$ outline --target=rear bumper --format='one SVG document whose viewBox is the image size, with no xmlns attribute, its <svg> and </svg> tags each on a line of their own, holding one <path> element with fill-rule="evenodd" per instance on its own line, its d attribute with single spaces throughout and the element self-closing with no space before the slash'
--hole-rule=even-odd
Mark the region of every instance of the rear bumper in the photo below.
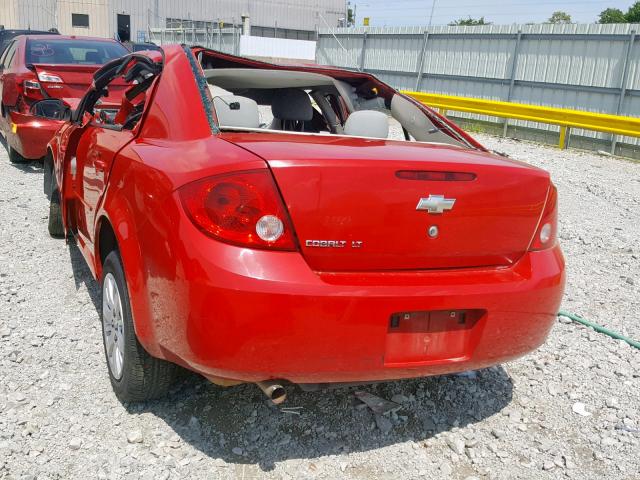
<svg viewBox="0 0 640 480">
<path fill-rule="evenodd" d="M 154 313 L 140 341 L 152 354 L 174 361 L 205 375 L 245 381 L 256 381 L 274 378 L 300 383 L 375 381 L 435 375 L 487 367 L 524 355 L 543 343 L 555 321 L 564 288 L 564 262 L 560 248 L 528 253 L 514 267 L 501 269 L 413 272 L 319 274 L 310 270 L 300 253 L 270 252 L 244 249 L 215 242 L 196 231 L 189 222 L 179 222 L 176 234 L 190 250 L 168 248 L 173 241 L 149 243 L 145 268 L 148 310 Z M 482 316 L 470 327 L 456 327 L 451 331 L 420 330 L 403 338 L 391 337 L 390 316 L 399 312 L 472 310 L 482 310 Z"/>
<path fill-rule="evenodd" d="M 53 120 L 34 116 L 30 114 L 24 114 L 17 112 L 11 112 L 11 120 L 10 131 L 7 136 L 9 144 L 26 159 L 39 159 L 45 156 L 47 152 L 47 145 L 54 135 L 64 122 L 60 120 Z"/>
</svg>

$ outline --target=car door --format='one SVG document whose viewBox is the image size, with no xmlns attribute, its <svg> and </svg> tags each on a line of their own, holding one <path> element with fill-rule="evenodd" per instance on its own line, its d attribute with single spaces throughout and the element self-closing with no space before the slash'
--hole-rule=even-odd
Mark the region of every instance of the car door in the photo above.
<svg viewBox="0 0 640 480">
<path fill-rule="evenodd" d="M 8 117 L 9 113 L 4 97 L 8 96 L 12 89 L 12 82 L 15 83 L 15 75 L 11 71 L 10 66 L 15 56 L 16 46 L 16 41 L 12 41 L 8 46 L 0 57 L 0 126 L 2 130 L 7 131 L 9 121 Z"/>
<path fill-rule="evenodd" d="M 138 57 L 125 56 L 106 65 L 94 75 L 92 86 L 81 100 L 72 115 L 71 122 L 76 124 L 77 128 L 70 133 L 65 159 L 66 165 L 64 169 L 69 180 L 63 187 L 69 210 L 63 209 L 63 214 L 70 223 L 69 227 L 75 234 L 83 254 L 88 261 L 92 262 L 95 240 L 96 215 L 100 211 L 113 167 L 121 150 L 134 139 L 138 132 L 138 123 L 142 117 L 145 104 L 146 90 L 154 85 L 159 72 L 152 60 L 142 56 Z M 119 107 L 111 98 L 109 102 L 103 101 L 110 86 L 121 82 L 123 77 L 130 87 L 122 96 Z M 131 69 L 126 71 L 126 77 L 122 72 L 131 65 Z"/>
<path fill-rule="evenodd" d="M 93 120 L 84 130 L 79 139 L 76 152 L 76 193 L 79 204 L 75 210 L 77 231 L 81 242 L 88 244 L 94 244 L 96 212 L 100 206 L 114 160 L 118 152 L 134 138 L 134 133 L 130 130 L 124 130 L 117 126 L 102 124 Z"/>
<path fill-rule="evenodd" d="M 5 52 L 6 56 L 3 56 L 2 69 L 0 76 L 0 84 L 2 84 L 1 98 L 4 106 L 15 106 L 18 92 L 17 89 L 15 68 L 19 51 L 19 42 L 17 41 L 12 42 Z"/>
</svg>

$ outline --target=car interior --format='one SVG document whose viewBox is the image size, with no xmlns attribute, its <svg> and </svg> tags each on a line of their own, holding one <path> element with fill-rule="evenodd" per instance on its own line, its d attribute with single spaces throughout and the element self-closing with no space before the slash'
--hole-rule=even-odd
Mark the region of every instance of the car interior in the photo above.
<svg viewBox="0 0 640 480">
<path fill-rule="evenodd" d="M 93 123 L 112 130 L 133 130 L 141 118 L 143 113 L 147 97 L 146 93 L 162 68 L 144 56 L 134 55 L 110 62 L 100 69 L 94 76 L 95 89 L 89 92 L 74 111 L 64 100 L 50 98 L 34 102 L 30 109 L 30 113 L 35 116 L 56 120 L 70 120 L 78 121 L 88 115 Z M 130 86 L 125 92 L 119 105 L 105 102 L 109 89 L 109 83 L 119 78 L 123 78 Z"/>
<path fill-rule="evenodd" d="M 366 83 L 355 85 L 323 74 L 293 70 L 242 68 L 213 68 L 204 70 L 218 124 L 221 130 L 319 135 L 334 135 L 387 140 L 390 136 L 390 127 L 396 129 L 393 139 L 404 137 L 405 141 L 452 145 L 468 148 L 465 143 L 441 131 L 415 103 L 401 95 L 395 93 L 390 100 L 379 95 L 376 88 Z M 90 114 L 93 122 L 107 128 L 117 130 L 133 130 L 138 123 L 144 111 L 147 90 L 159 73 L 158 67 L 146 57 L 134 54 L 136 61 L 131 57 L 125 63 L 120 59 L 108 63 L 97 72 L 94 82 L 98 88 L 84 99 L 73 114 L 75 120 L 80 115 Z M 108 91 L 110 81 L 122 76 L 130 86 L 119 105 L 100 104 Z M 53 102 L 40 102 L 34 105 L 34 114 L 50 118 L 64 118 L 69 115 L 64 106 Z"/>
<path fill-rule="evenodd" d="M 366 84 L 353 85 L 326 75 L 316 73 L 288 70 L 240 68 L 216 68 L 204 70 L 219 125 L 222 130 L 235 130 L 328 135 L 337 135 L 378 139 L 389 139 L 390 125 L 402 131 L 405 141 L 412 141 L 467 146 L 438 129 L 417 105 L 400 95 L 395 94 L 390 101 L 378 95 L 376 89 Z"/>
<path fill-rule="evenodd" d="M 30 109 L 30 113 L 35 116 L 47 118 L 55 120 L 68 120 L 71 115 L 71 108 L 63 101 L 59 99 L 43 99 L 45 100 L 38 101 L 33 104 Z"/>
<path fill-rule="evenodd" d="M 161 67 L 148 58 L 142 55 L 133 54 L 111 62 L 102 67 L 94 76 L 94 89 L 83 98 L 78 107 L 73 113 L 73 118 L 76 122 L 83 116 L 89 115 L 93 123 L 102 127 L 114 130 L 133 130 L 138 124 L 143 114 L 147 98 L 147 90 L 151 87 L 161 71 Z M 109 105 L 102 103 L 108 93 L 109 83 L 121 77 L 130 85 L 123 95 L 120 105 Z"/>
</svg>

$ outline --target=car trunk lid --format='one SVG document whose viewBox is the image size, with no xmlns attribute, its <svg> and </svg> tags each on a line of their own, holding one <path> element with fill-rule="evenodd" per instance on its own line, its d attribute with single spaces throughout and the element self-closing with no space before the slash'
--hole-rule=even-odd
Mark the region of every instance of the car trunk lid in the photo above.
<svg viewBox="0 0 640 480">
<path fill-rule="evenodd" d="M 327 136 L 256 133 L 224 133 L 223 137 L 262 157 L 268 162 L 290 213 L 303 255 L 310 266 L 317 271 L 360 271 L 415 270 L 496 266 L 509 266 L 518 260 L 528 248 L 542 213 L 550 183 L 548 172 L 524 164 L 482 152 L 441 145 Z M 423 172 L 436 172 L 435 180 L 421 180 L 430 176 Z"/>
<path fill-rule="evenodd" d="M 38 76 L 38 80 L 42 88 L 50 97 L 61 99 L 65 97 L 76 98 L 82 97 L 86 92 L 93 80 L 93 75 L 103 65 L 63 65 L 41 64 L 33 64 L 33 68 Z M 123 92 L 126 87 L 126 83 L 122 78 L 110 84 L 108 95 L 104 98 L 109 99 L 121 98 Z M 46 78 L 57 77 L 62 80 L 61 82 L 55 81 L 47 81 Z"/>
</svg>

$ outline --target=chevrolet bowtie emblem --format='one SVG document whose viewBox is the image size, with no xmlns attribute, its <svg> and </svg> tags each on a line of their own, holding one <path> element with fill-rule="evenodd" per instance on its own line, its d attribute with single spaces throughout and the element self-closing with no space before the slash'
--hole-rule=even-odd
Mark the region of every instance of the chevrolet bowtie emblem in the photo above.
<svg viewBox="0 0 640 480">
<path fill-rule="evenodd" d="M 448 199 L 441 195 L 429 195 L 429 198 L 421 198 L 415 210 L 425 210 L 431 214 L 441 214 L 447 210 L 452 210 L 455 203 L 456 199 Z"/>
</svg>

